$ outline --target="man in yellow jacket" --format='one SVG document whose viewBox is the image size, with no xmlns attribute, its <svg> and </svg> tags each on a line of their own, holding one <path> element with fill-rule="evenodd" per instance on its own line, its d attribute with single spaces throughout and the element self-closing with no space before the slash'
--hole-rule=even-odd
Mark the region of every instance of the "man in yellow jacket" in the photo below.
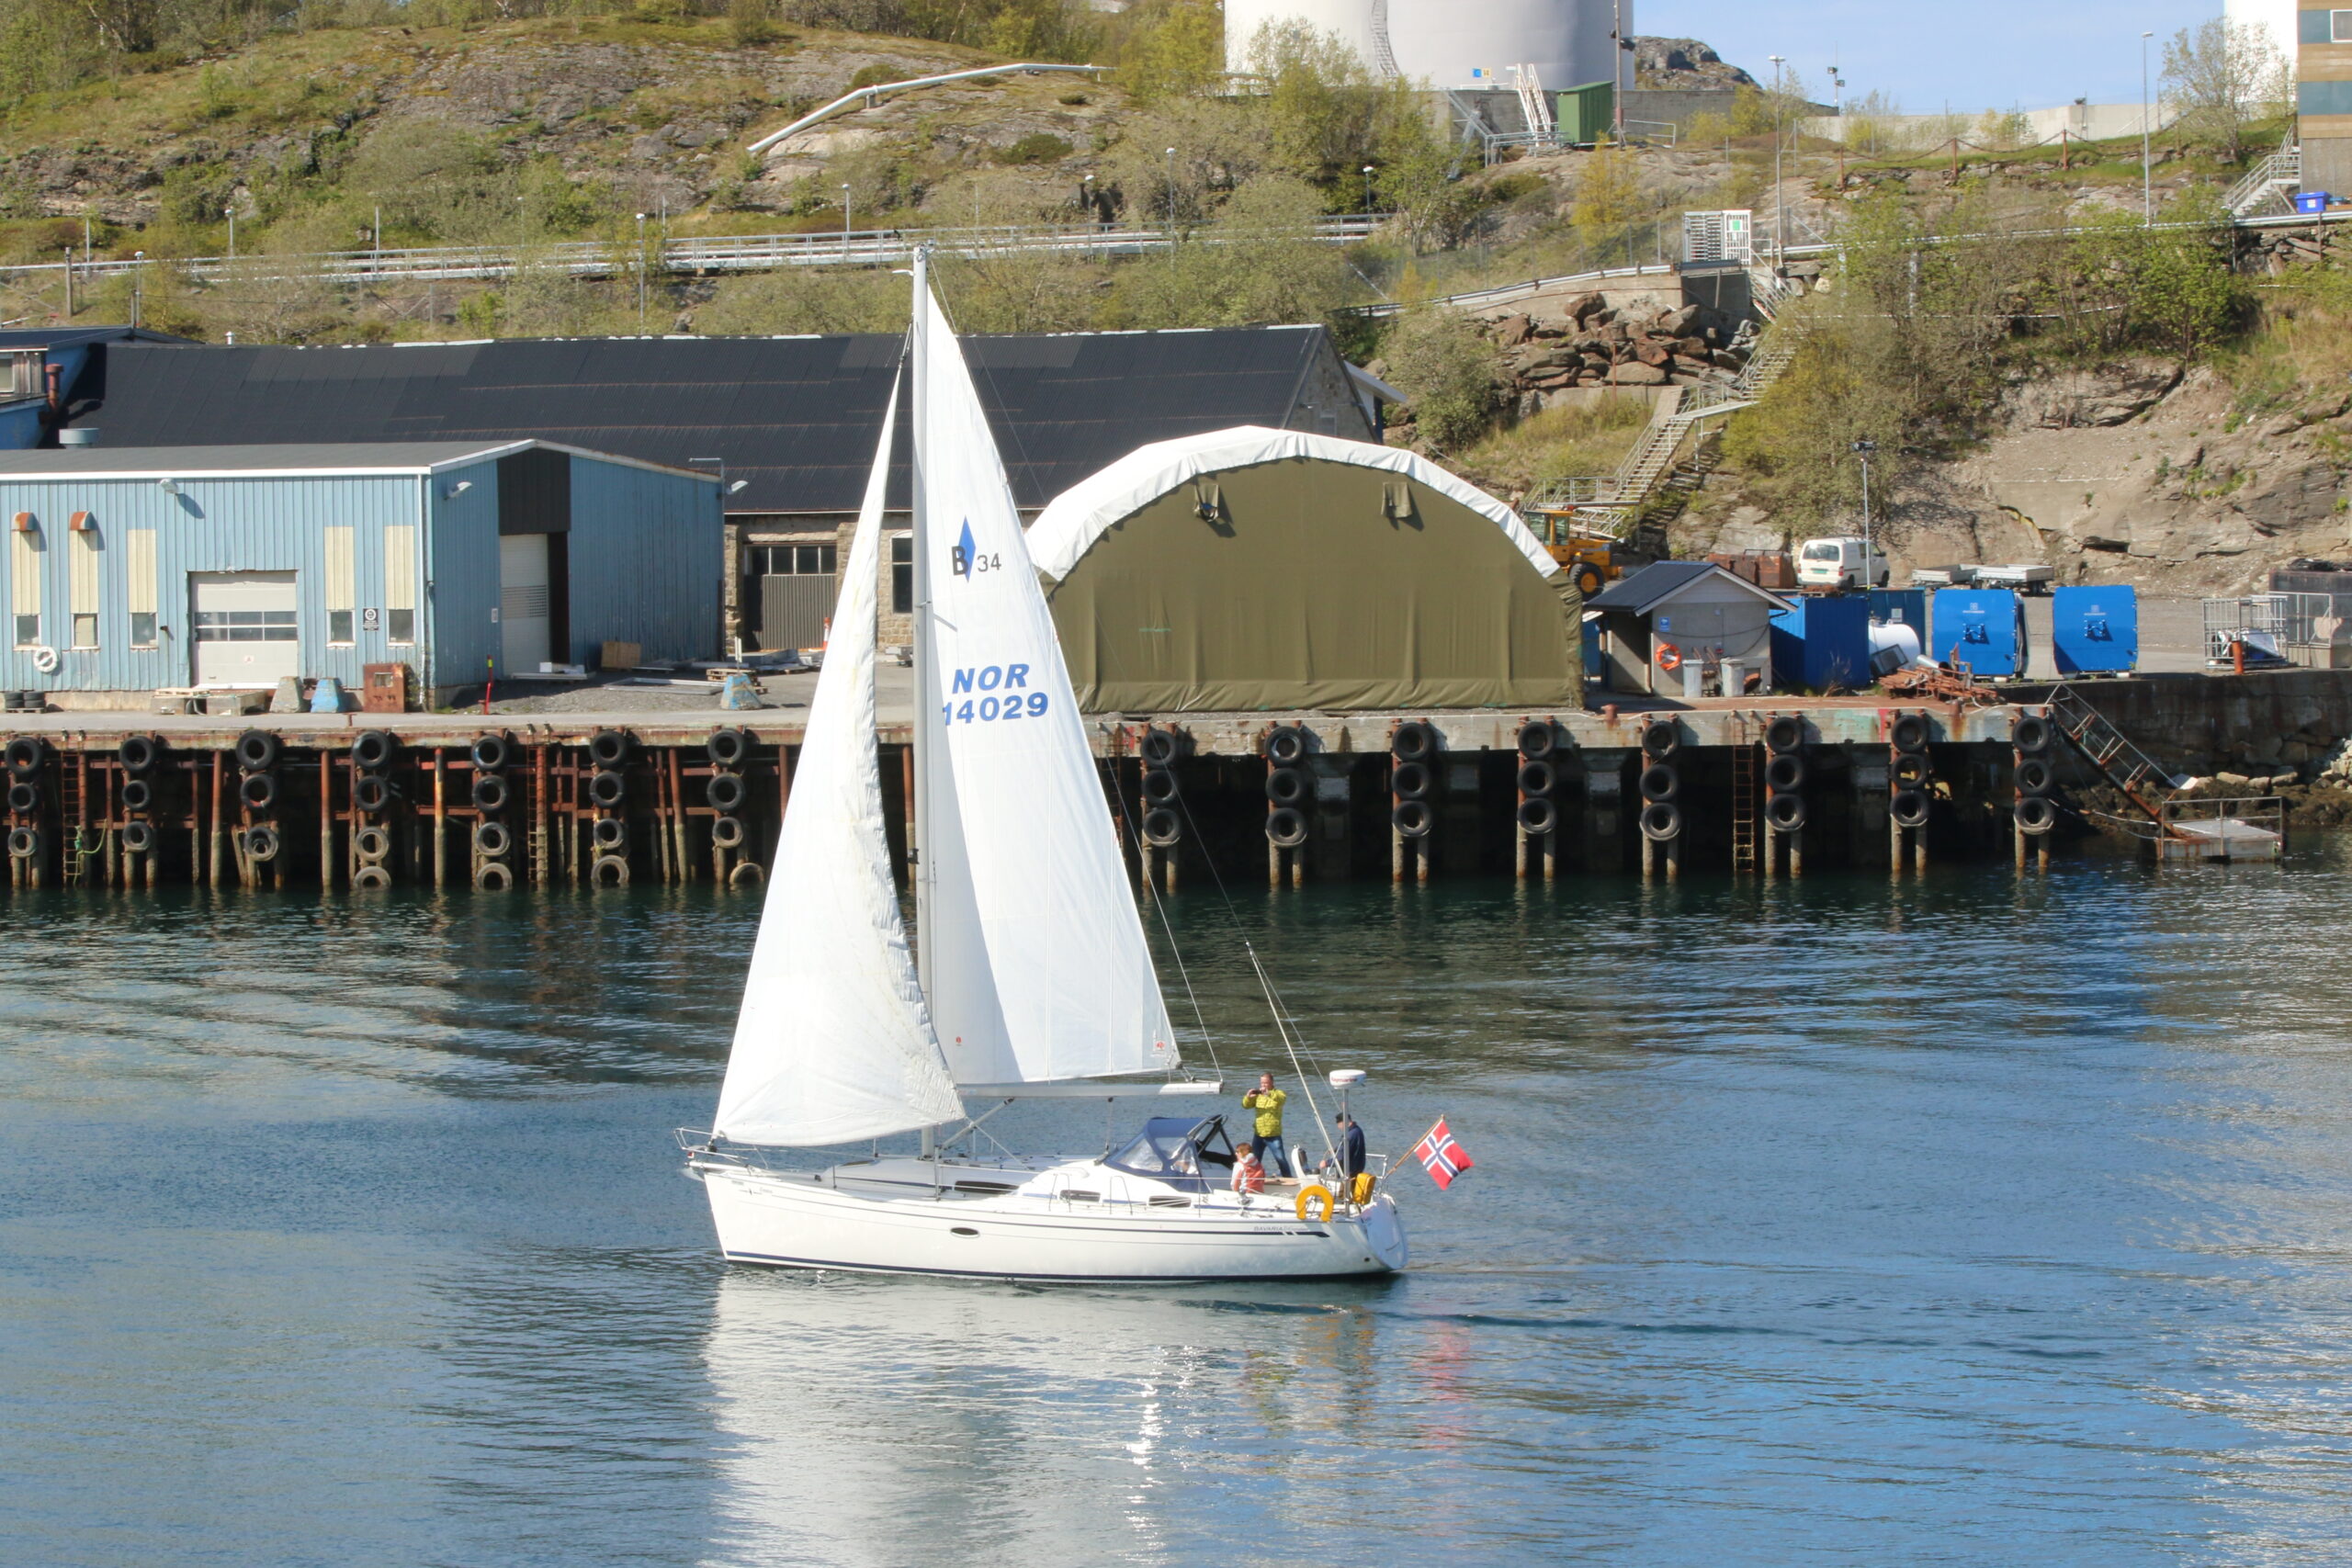
<svg viewBox="0 0 2352 1568">
<path fill-rule="evenodd" d="M 1283 1111 L 1287 1093 L 1274 1087 L 1273 1075 L 1261 1074 L 1257 1089 L 1243 1095 L 1242 1107 L 1255 1112 L 1254 1127 L 1258 1155 L 1268 1174 L 1278 1179 L 1289 1179 L 1293 1175 L 1283 1134 Z"/>
</svg>

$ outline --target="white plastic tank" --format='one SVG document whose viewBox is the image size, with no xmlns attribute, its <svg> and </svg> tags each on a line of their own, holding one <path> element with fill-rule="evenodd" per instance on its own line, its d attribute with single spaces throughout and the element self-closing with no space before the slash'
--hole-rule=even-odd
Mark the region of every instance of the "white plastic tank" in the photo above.
<svg viewBox="0 0 2352 1568">
<path fill-rule="evenodd" d="M 1634 0 L 1225 0 L 1227 69 L 1245 72 L 1260 28 L 1296 22 L 1341 38 L 1379 74 L 1394 73 L 1436 88 L 1510 87 L 1515 65 L 1532 64 L 1542 86 L 1550 92 L 1612 78 L 1619 60 L 1611 32 L 1622 23 L 1627 37 L 1635 35 Z"/>
<path fill-rule="evenodd" d="M 1917 662 L 1922 656 L 1922 642 L 1917 630 L 1900 621 L 1874 622 L 1869 627 L 1871 671 L 1874 675 L 1883 676 Z"/>
<path fill-rule="evenodd" d="M 1353 49 L 1370 67 L 1378 56 L 1374 27 L 1375 11 L 1386 9 L 1382 0 L 1227 0 L 1224 6 L 1227 71 L 1241 73 L 1253 69 L 1252 52 L 1261 28 L 1300 23 L 1318 32 L 1333 34 Z"/>
<path fill-rule="evenodd" d="M 2291 67 L 2297 58 L 2298 19 L 2298 0 L 2224 0 L 2224 19 L 2233 27 L 2245 26 L 2261 30 Z"/>
<path fill-rule="evenodd" d="M 1611 36 L 1621 13 L 1627 37 L 1635 36 L 1633 0 L 1387 0 L 1387 28 L 1399 73 L 1441 89 L 1510 84 L 1512 66 L 1532 63 L 1544 88 L 1553 91 L 1612 79 L 1618 52 Z"/>
</svg>

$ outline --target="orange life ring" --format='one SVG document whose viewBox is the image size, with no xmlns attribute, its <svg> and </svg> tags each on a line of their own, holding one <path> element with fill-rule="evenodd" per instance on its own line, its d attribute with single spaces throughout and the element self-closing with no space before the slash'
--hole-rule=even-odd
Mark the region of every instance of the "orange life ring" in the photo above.
<svg viewBox="0 0 2352 1568">
<path fill-rule="evenodd" d="M 1661 670 L 1671 671 L 1680 667 L 1682 660 L 1678 649 L 1673 644 L 1661 642 L 1657 647 L 1655 655 L 1655 661 Z"/>
</svg>

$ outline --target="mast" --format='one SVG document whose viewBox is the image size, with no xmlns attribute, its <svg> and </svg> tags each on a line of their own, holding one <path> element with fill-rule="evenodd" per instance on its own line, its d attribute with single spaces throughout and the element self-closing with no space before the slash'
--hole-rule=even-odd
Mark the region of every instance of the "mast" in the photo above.
<svg viewBox="0 0 2352 1568">
<path fill-rule="evenodd" d="M 933 840 L 931 817 L 934 806 L 926 759 L 926 731 L 942 698 L 937 694 L 932 618 L 931 560 L 923 432 L 929 398 L 926 347 L 929 244 L 917 245 L 913 256 L 910 354 L 911 363 L 910 479 L 915 715 L 910 732 L 913 755 L 915 842 L 910 848 L 916 901 L 918 980 L 927 998 L 933 995 L 933 926 L 932 917 L 934 874 L 928 850 Z"/>
<path fill-rule="evenodd" d="M 918 244 L 913 253 L 910 344 L 911 364 L 910 479 L 910 545 L 913 560 L 913 633 L 916 708 L 910 732 L 914 789 L 914 842 L 908 847 L 916 900 L 916 951 L 918 983 L 927 1000 L 933 996 L 934 927 L 933 920 L 934 874 L 932 857 L 933 795 L 929 775 L 925 735 L 941 699 L 936 690 L 930 576 L 931 558 L 925 467 L 925 413 L 928 405 L 927 325 L 929 244 Z M 921 1129 L 921 1156 L 936 1158 L 936 1127 L 928 1123 Z"/>
</svg>

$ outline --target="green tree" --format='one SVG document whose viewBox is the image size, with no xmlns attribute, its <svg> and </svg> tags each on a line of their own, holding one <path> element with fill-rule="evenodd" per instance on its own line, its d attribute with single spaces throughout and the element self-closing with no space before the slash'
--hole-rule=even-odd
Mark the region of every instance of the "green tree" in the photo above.
<svg viewBox="0 0 2352 1568">
<path fill-rule="evenodd" d="M 1129 28 L 1119 51 L 1120 79 L 1138 104 L 1164 99 L 1198 96 L 1212 91 L 1223 79 L 1225 69 L 1224 22 L 1220 8 L 1211 0 L 1159 0 L 1131 9 Z"/>
<path fill-rule="evenodd" d="M 1421 443 L 1436 452 L 1454 452 L 1471 446 L 1486 433 L 1501 403 L 1497 352 L 1467 317 L 1445 308 L 1424 308 L 1408 312 L 1393 326 L 1382 347 L 1390 380 L 1412 398 L 1411 409 Z"/>
<path fill-rule="evenodd" d="M 1242 186 L 1204 230 L 1161 254 L 1147 256 L 1117 270 L 1104 324 L 1118 327 L 1214 327 L 1322 321 L 1357 294 L 1345 255 L 1316 236 L 1318 197 L 1299 181 L 1278 175 L 1264 175 Z"/>
<path fill-rule="evenodd" d="M 2284 117 L 2292 96 L 2292 68 L 2261 28 L 2214 18 L 2193 29 L 2183 28 L 2165 46 L 2163 86 L 2165 103 L 2177 115 L 2179 130 L 2214 148 L 2232 164 L 2243 159 L 2252 130 L 2258 122 Z"/>
<path fill-rule="evenodd" d="M 1603 250 L 1621 241 L 1629 226 L 1645 215 L 1638 168 L 1632 155 L 1605 146 L 1588 155 L 1577 184 L 1569 218 L 1577 234 L 1589 249 Z"/>
<path fill-rule="evenodd" d="M 1407 123 L 1423 124 L 1419 93 L 1408 82 L 1375 83 L 1352 48 L 1332 34 L 1317 31 L 1303 22 L 1263 25 L 1252 42 L 1250 59 L 1254 71 L 1266 81 L 1265 112 L 1275 164 L 1325 192 L 1329 205 L 1342 209 L 1351 206 L 1365 165 L 1378 166 L 1384 152 L 1413 135 Z"/>
</svg>

